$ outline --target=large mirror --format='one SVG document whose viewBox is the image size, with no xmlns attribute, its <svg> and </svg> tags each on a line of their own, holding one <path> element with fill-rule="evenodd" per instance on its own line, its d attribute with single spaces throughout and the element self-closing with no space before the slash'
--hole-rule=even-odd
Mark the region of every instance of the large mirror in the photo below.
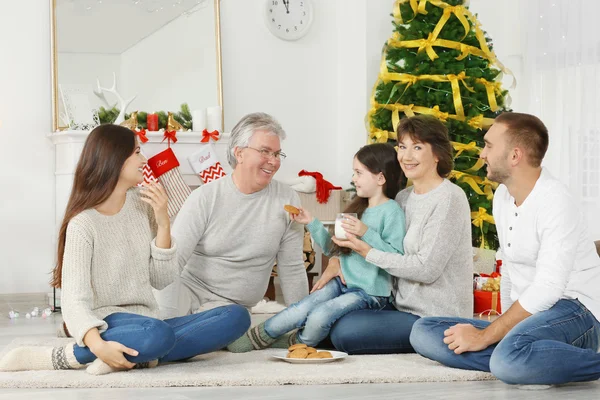
<svg viewBox="0 0 600 400">
<path fill-rule="evenodd" d="M 129 113 L 137 110 L 146 112 L 179 111 L 185 102 L 191 110 L 201 110 L 222 105 L 222 89 L 219 10 L 219 0 L 51 0 L 53 81 L 53 131 L 72 128 L 73 115 L 80 121 L 92 115 L 97 119 L 97 110 L 117 108 L 131 100 L 125 109 Z M 116 94 L 110 90 L 115 83 Z"/>
</svg>

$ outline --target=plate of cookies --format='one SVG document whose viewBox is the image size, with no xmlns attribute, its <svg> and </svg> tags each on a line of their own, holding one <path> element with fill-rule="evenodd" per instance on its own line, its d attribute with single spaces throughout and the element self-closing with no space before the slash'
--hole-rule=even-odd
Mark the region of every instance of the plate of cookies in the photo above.
<svg viewBox="0 0 600 400">
<path fill-rule="evenodd" d="M 336 361 L 344 358 L 348 356 L 348 354 L 344 352 L 334 351 L 325 351 L 316 349 L 305 344 L 297 344 L 289 347 L 286 354 L 278 355 L 274 355 L 271 357 L 290 363 L 296 363 L 300 364 L 311 363 L 324 363 Z"/>
</svg>

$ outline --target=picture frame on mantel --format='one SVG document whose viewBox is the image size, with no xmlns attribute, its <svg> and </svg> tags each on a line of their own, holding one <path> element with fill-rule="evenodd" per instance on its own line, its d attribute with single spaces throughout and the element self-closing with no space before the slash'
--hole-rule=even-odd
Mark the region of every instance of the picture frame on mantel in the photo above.
<svg viewBox="0 0 600 400">
<path fill-rule="evenodd" d="M 69 129 L 76 130 L 90 130 L 99 125 L 99 120 L 97 110 L 93 109 L 91 105 L 90 98 L 93 92 L 91 85 L 83 85 L 61 84 L 59 86 L 63 109 L 60 113 L 65 119 Z"/>
<path fill-rule="evenodd" d="M 147 2 L 75 2 L 68 0 L 48 0 L 50 4 L 52 99 L 52 133 L 70 129 L 60 115 L 60 84 L 81 84 L 96 85 L 96 79 L 109 82 L 113 71 L 118 71 L 119 92 L 127 98 L 137 95 L 136 99 L 126 111 L 178 111 L 182 103 L 187 103 L 192 110 L 219 106 L 221 110 L 221 124 L 224 128 L 221 37 L 220 30 L 220 0 L 181 0 L 174 2 L 158 0 L 170 6 L 150 10 Z M 113 98 L 103 99 L 92 96 L 91 109 L 112 108 L 116 102 Z M 168 63 L 169 68 L 164 68 L 164 64 L 157 61 L 165 56 L 178 58 L 178 63 Z M 116 29 L 106 29 L 106 20 L 111 20 L 111 26 L 123 27 L 123 31 Z M 181 72 L 175 68 L 178 64 L 185 67 Z M 141 62 L 146 66 L 141 73 L 139 67 Z M 193 61 L 197 61 L 199 66 L 195 67 Z M 214 58 L 207 55 L 214 54 Z"/>
</svg>

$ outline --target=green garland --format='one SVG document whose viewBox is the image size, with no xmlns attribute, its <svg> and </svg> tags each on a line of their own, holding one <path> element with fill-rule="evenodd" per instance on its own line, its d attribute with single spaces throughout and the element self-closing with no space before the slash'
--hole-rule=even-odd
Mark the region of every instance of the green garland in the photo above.
<svg viewBox="0 0 600 400">
<path fill-rule="evenodd" d="M 185 128 L 192 131 L 192 117 L 188 103 L 183 103 L 179 112 L 173 113 L 173 118 Z M 101 124 L 110 123 L 114 123 L 120 112 L 120 110 L 114 105 L 111 109 L 107 109 L 101 106 L 98 112 L 99 120 Z M 160 111 L 154 113 L 158 114 L 158 121 L 159 129 L 163 129 L 166 128 L 168 117 L 168 112 L 161 111 Z M 145 129 L 147 128 L 147 112 L 143 111 L 138 111 L 138 122 L 139 126 Z M 125 115 L 125 120 L 130 118 L 131 114 L 127 113 Z"/>
</svg>

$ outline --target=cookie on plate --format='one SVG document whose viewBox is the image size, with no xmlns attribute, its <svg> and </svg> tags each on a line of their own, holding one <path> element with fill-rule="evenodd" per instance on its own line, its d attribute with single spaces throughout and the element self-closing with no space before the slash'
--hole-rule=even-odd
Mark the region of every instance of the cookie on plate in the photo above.
<svg viewBox="0 0 600 400">
<path fill-rule="evenodd" d="M 303 348 L 302 348 L 294 350 L 290 353 L 288 358 L 299 359 L 303 359 L 307 358 L 308 354 L 307 350 Z"/>
<path fill-rule="evenodd" d="M 291 352 L 297 349 L 306 349 L 308 346 L 305 344 L 298 343 L 300 344 L 295 344 L 289 347 L 288 350 L 289 351 Z"/>
</svg>

